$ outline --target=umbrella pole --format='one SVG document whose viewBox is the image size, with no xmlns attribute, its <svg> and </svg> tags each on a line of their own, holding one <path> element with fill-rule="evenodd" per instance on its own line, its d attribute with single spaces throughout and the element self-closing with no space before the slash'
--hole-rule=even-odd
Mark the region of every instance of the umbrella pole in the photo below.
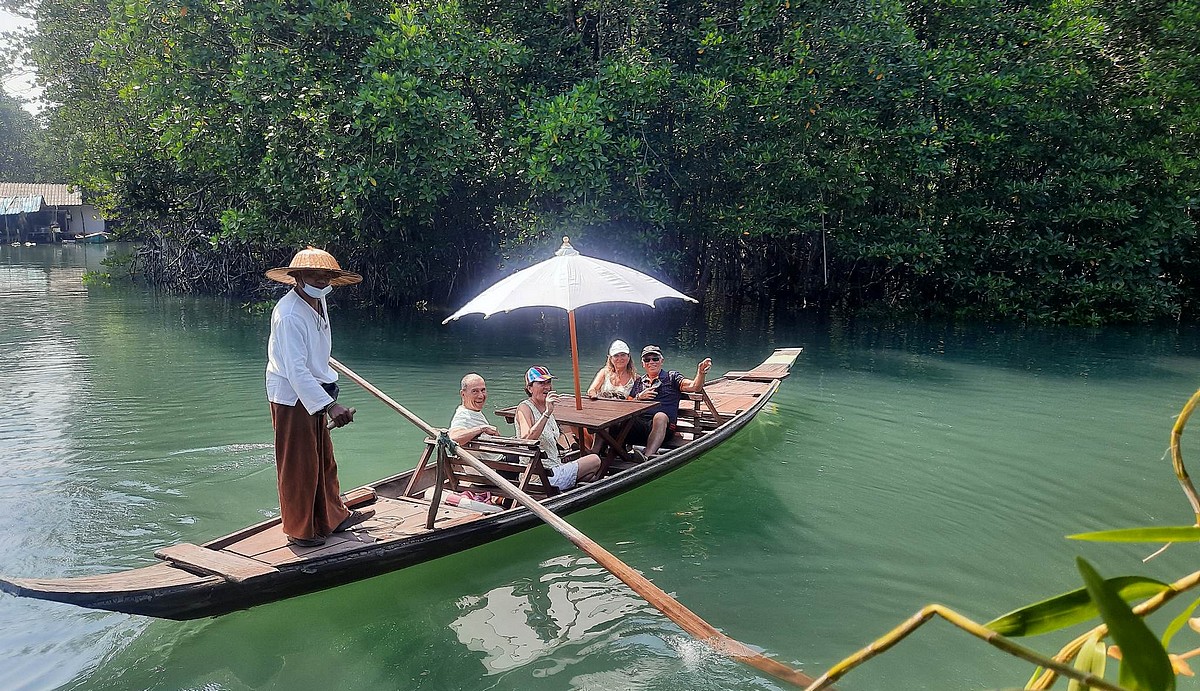
<svg viewBox="0 0 1200 691">
<path fill-rule="evenodd" d="M 575 319 L 573 310 L 569 310 L 568 313 L 574 381 L 575 404 L 576 410 L 582 410 L 580 380 Z"/>
<path fill-rule="evenodd" d="M 487 466 L 468 451 L 459 447 L 454 451 L 457 457 L 471 466 L 486 478 L 569 540 L 679 626 L 717 652 L 799 687 L 809 687 L 815 679 L 761 654 L 742 643 L 723 634 L 622 561 Z M 330 357 L 331 366 L 354 381 L 395 411 L 399 413 L 431 437 L 438 438 L 443 430 L 433 428 L 413 413 L 335 359 Z"/>
</svg>

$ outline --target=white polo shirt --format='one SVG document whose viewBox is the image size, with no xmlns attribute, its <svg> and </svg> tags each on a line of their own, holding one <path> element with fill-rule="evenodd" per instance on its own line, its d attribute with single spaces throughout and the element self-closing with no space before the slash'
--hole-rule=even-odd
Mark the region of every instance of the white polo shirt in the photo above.
<svg viewBox="0 0 1200 691">
<path fill-rule="evenodd" d="M 329 364 L 332 344 L 328 320 L 323 318 L 292 289 L 278 301 L 272 313 L 266 373 L 266 391 L 269 402 L 293 406 L 299 399 L 310 414 L 317 414 L 332 402 L 333 398 L 321 387 L 321 383 L 337 382 L 338 376 Z"/>
</svg>

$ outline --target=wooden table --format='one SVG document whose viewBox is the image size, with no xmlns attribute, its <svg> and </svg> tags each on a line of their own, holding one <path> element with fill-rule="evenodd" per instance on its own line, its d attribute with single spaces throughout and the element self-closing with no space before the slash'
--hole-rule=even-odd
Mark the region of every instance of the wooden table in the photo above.
<svg viewBox="0 0 1200 691">
<path fill-rule="evenodd" d="M 564 397 L 555 408 L 553 416 L 562 425 L 574 426 L 589 430 L 603 443 L 599 449 L 602 461 L 601 476 L 614 458 L 619 457 L 628 462 L 637 462 L 624 450 L 624 441 L 633 425 L 635 416 L 658 405 L 656 401 L 642 401 L 583 398 L 581 410 L 576 410 L 573 397 Z M 494 411 L 510 423 L 515 420 L 517 405 Z"/>
</svg>

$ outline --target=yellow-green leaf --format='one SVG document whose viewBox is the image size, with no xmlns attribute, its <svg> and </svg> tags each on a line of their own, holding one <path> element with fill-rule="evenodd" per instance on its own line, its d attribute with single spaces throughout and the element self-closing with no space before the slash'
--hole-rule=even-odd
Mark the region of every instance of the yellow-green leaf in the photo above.
<svg viewBox="0 0 1200 691">
<path fill-rule="evenodd" d="M 1091 619 L 1101 614 L 1084 588 L 1079 588 L 1012 611 L 985 624 L 989 628 L 1008 637 L 1036 635 L 1065 628 Z M 1155 595 L 1167 589 L 1167 584 L 1148 578 L 1133 576 L 1114 577 L 1107 581 L 1120 598 L 1128 602 Z"/>
<path fill-rule="evenodd" d="M 1200 541 L 1200 526 L 1173 526 L 1169 527 L 1150 527 L 1121 529 L 1084 533 L 1066 536 L 1070 539 L 1107 542 L 1189 542 Z"/>
<path fill-rule="evenodd" d="M 1174 619 L 1164 632 L 1162 639 L 1163 648 L 1168 648 L 1173 637 L 1185 624 L 1190 624 L 1189 618 L 1200 603 L 1200 598 L 1194 602 L 1179 615 Z"/>
</svg>

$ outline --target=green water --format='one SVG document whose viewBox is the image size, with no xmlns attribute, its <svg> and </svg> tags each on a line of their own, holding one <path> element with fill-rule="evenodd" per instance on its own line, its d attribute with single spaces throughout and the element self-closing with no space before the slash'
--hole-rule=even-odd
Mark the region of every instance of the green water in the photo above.
<svg viewBox="0 0 1200 691">
<path fill-rule="evenodd" d="M 770 407 L 730 442 L 671 475 L 572 517 L 575 524 L 724 632 L 815 675 L 933 601 L 982 621 L 1022 604 L 1078 585 L 1073 556 L 1083 553 L 1107 575 L 1139 573 L 1172 580 L 1193 569 L 1192 548 L 1177 545 L 1147 566 L 1139 561 L 1151 548 L 1070 543 L 1063 534 L 1108 527 L 1189 523 L 1192 515 L 1164 456 L 1174 415 L 1200 383 L 1199 334 L 1195 329 L 1138 328 L 1105 330 L 906 326 L 837 322 L 677 306 L 658 310 L 589 308 L 579 322 L 585 377 L 594 373 L 611 338 L 663 345 L 669 364 L 687 372 L 702 355 L 712 355 L 717 370 L 750 368 L 778 346 L 807 348 Z M 269 418 L 261 384 L 269 317 L 211 299 L 161 295 L 139 288 L 81 285 L 83 270 L 100 268 L 103 246 L 0 247 L 0 386 L 6 407 L 0 425 L 0 573 L 15 576 L 75 576 L 147 564 L 155 548 L 180 541 L 199 542 L 273 515 L 276 504 Z M 708 652 L 549 529 L 541 528 L 487 546 L 385 576 L 215 619 L 179 624 L 0 595 L 0 689 L 774 689 L 778 683 Z M 430 422 L 445 424 L 457 403 L 457 381 L 469 369 L 489 377 L 490 409 L 519 401 L 521 372 L 534 363 L 569 372 L 565 317 L 517 313 L 441 327 L 439 313 L 392 316 L 338 309 L 334 299 L 335 355 Z M 840 689 L 974 689 L 1019 687 L 1031 672 L 1026 666 L 937 620 L 839 683 Z M 423 435 L 349 385 L 343 397 L 360 411 L 355 424 L 334 434 L 344 488 L 353 487 L 413 465 Z M 1025 641 L 1048 653 L 1066 634 Z M 1200 645 L 1194 632 L 1176 637 L 1182 647 Z"/>
</svg>

